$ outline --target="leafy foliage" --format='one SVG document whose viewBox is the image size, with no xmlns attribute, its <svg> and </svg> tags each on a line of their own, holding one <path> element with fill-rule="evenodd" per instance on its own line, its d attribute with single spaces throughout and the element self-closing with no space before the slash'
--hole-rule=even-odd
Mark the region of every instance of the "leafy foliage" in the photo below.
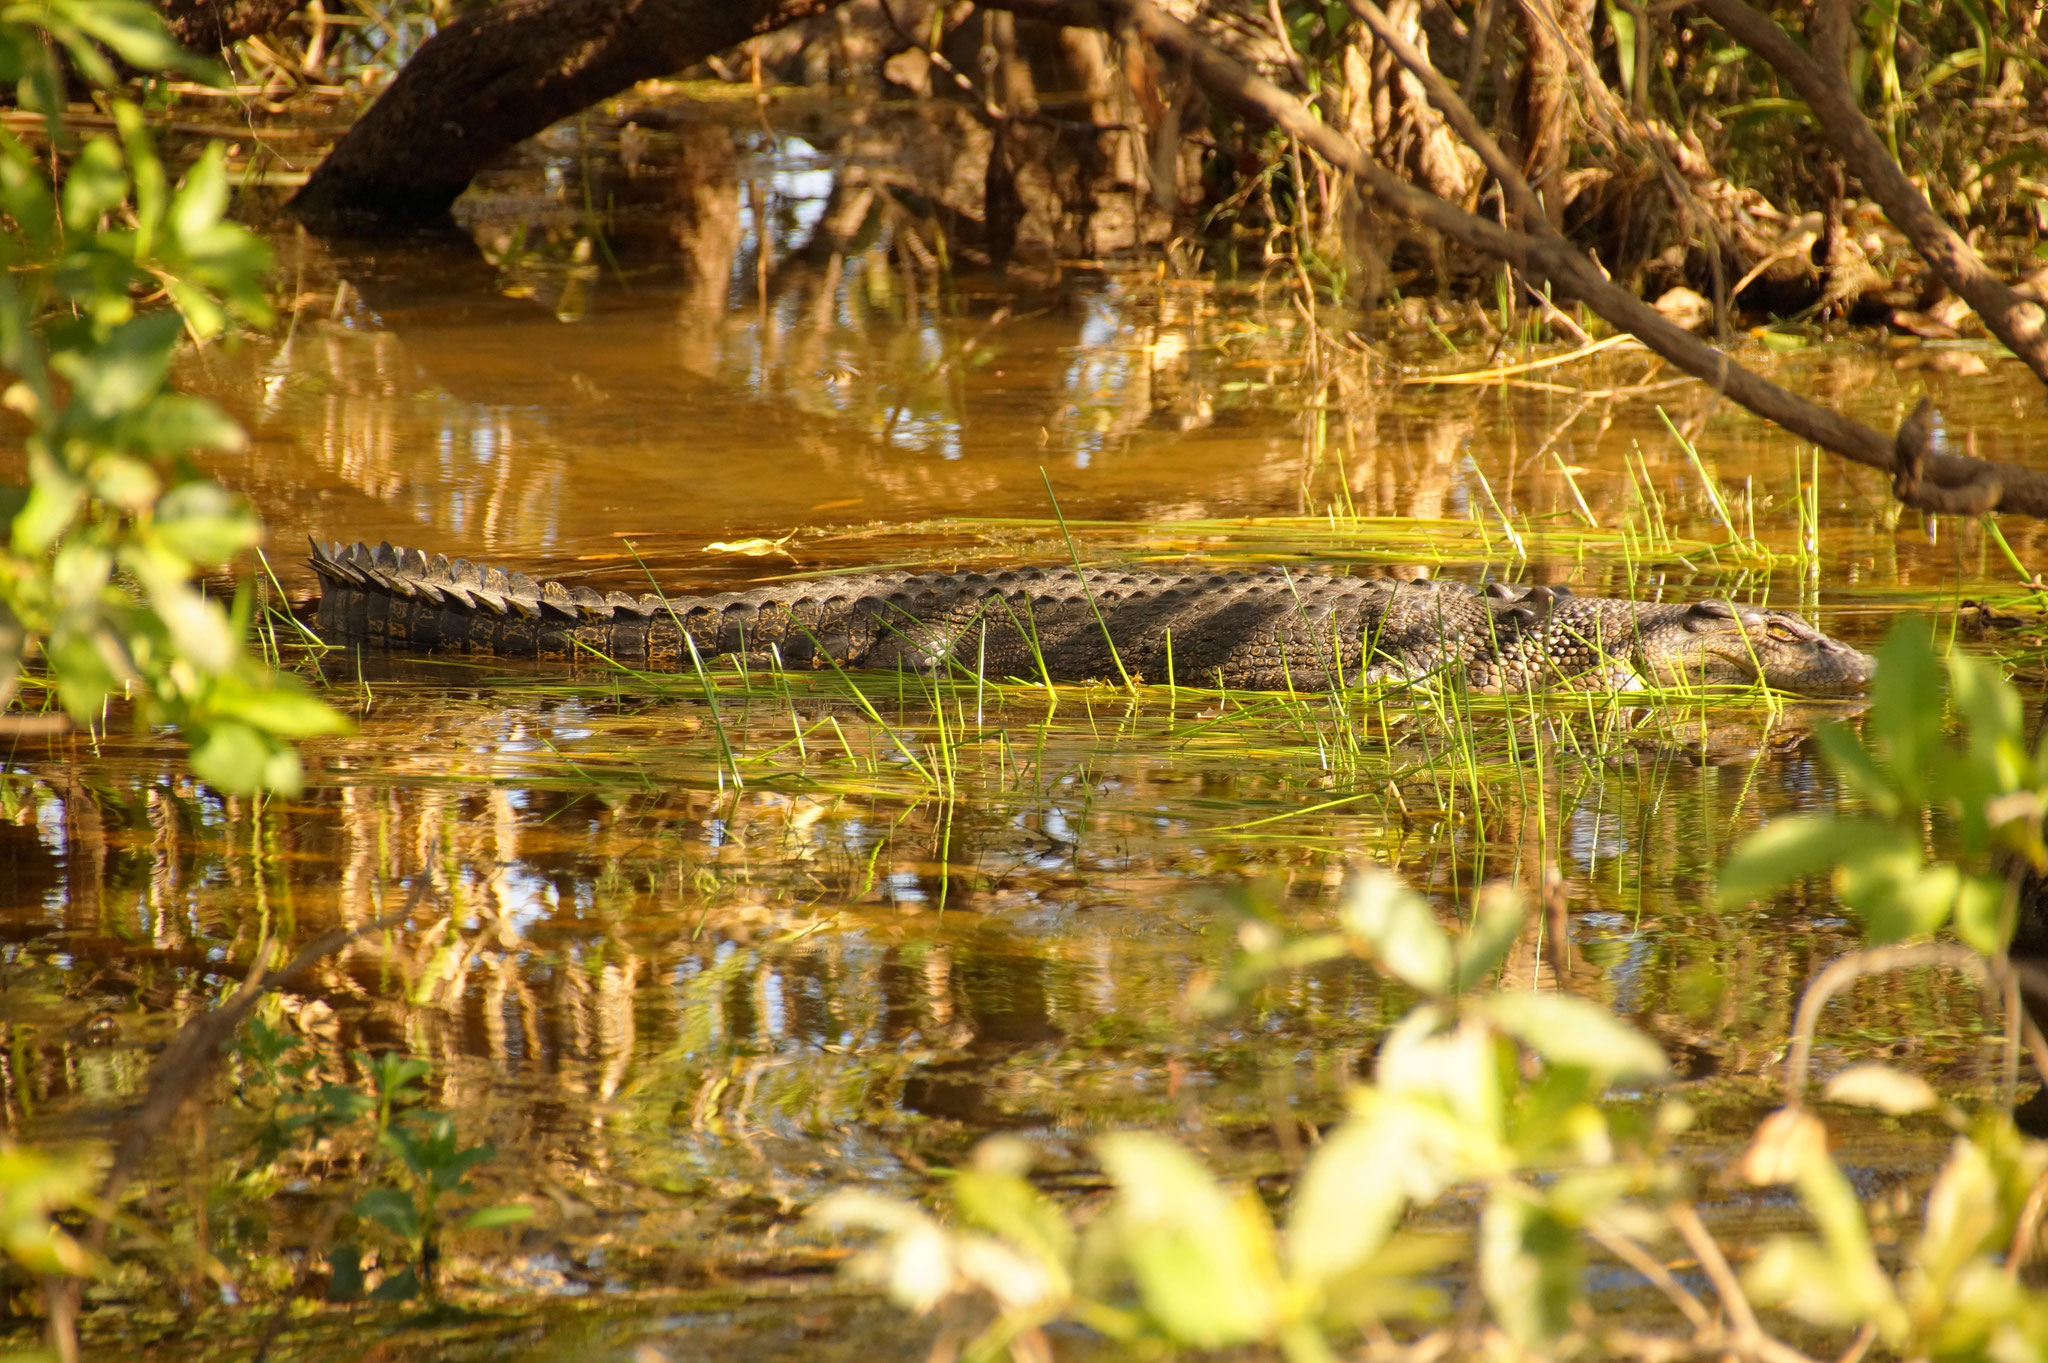
<svg viewBox="0 0 2048 1363">
<path fill-rule="evenodd" d="M 227 790 L 296 789 L 302 773 L 289 739 L 343 728 L 339 715 L 250 655 L 245 645 L 252 600 L 244 593 L 225 607 L 194 585 L 197 572 L 229 563 L 255 545 L 259 528 L 250 508 L 193 467 L 192 450 L 238 451 L 243 433 L 210 403 L 167 391 L 168 368 L 180 339 L 211 340 L 235 324 L 268 321 L 263 285 L 271 257 L 259 238 L 225 219 L 228 191 L 223 149 L 215 145 L 173 186 L 135 103 L 108 96 L 114 130 L 80 140 L 67 133 L 53 46 L 88 80 L 113 88 L 117 77 L 100 44 L 140 70 L 204 74 L 206 66 L 171 42 L 154 11 L 137 0 L 58 0 L 0 15 L 0 76 L 16 84 L 23 107 L 42 114 L 53 156 L 40 157 L 11 130 L 0 129 L 0 363 L 12 377 L 0 401 L 27 421 L 27 487 L 0 489 L 9 536 L 0 549 L 0 704 L 20 695 L 25 660 L 42 653 L 57 704 L 77 723 L 94 724 L 111 698 L 133 697 L 139 723 L 176 725 L 191 740 L 194 771 Z"/>
<path fill-rule="evenodd" d="M 1951 923 L 1960 939 L 1987 956 L 2004 951 L 2016 926 L 2005 867 L 2013 859 L 2048 870 L 2042 832 L 2043 801 L 2048 799 L 2048 746 L 2030 753 L 2024 743 L 2019 696 L 1986 661 L 1961 654 L 1939 659 L 1923 622 L 1909 620 L 1895 628 L 1882 650 L 1871 702 L 1870 737 L 1862 740 L 1840 724 L 1825 727 L 1817 738 L 1829 764 L 1868 813 L 1847 819 L 1804 816 L 1780 819 L 1745 840 L 1723 865 L 1718 897 L 1724 906 L 1758 898 L 1806 876 L 1832 871 L 1836 893 L 1862 916 L 1869 941 L 1882 944 L 1937 931 Z M 1953 859 L 1929 859 L 1925 829 L 1936 821 L 1953 828 L 1959 847 Z M 1959 741 L 1947 737 L 1944 718 L 1951 705 L 1961 725 Z M 1949 706 L 1943 704 L 1944 672 Z"/>
<path fill-rule="evenodd" d="M 260 1016 L 252 1019 L 235 1051 L 248 1068 L 242 1096 L 262 1114 L 255 1142 L 256 1164 L 243 1178 L 251 1192 L 274 1175 L 281 1161 L 303 1161 L 313 1152 L 359 1141 L 365 1149 L 356 1182 L 360 1189 L 327 1249 L 330 1301 L 403 1301 L 437 1294 L 435 1267 L 447 1232 L 501 1228 L 529 1220 L 532 1209 L 519 1204 L 480 1205 L 450 1224 L 442 1199 L 475 1193 L 467 1174 L 496 1155 L 493 1146 L 464 1144 L 452 1115 L 425 1108 L 423 1082 L 432 1071 L 428 1062 L 410 1055 L 352 1053 L 351 1060 L 368 1081 L 362 1085 L 322 1082 L 316 1072 L 318 1063 L 291 1034 Z M 370 1285 L 373 1262 L 379 1281 Z"/>
<path fill-rule="evenodd" d="M 1932 1114 L 1956 1136 L 1903 1255 L 1881 1255 L 1861 1195 L 1831 1154 L 1825 1120 L 1796 1102 L 1764 1119 L 1735 1173 L 1754 1187 L 1791 1186 L 1815 1231 L 1766 1239 L 1739 1279 L 1690 1204 L 1699 1176 L 1670 1143 L 1691 1117 L 1676 1097 L 1611 1097 L 1668 1077 L 1656 1044 L 1593 1003 L 1554 992 L 1475 992 L 1497 971 L 1525 925 L 1520 897 L 1499 886 L 1482 890 L 1464 933 L 1447 934 L 1425 899 L 1377 869 L 1353 885 L 1338 937 L 1284 939 L 1271 921 L 1253 921 L 1246 964 L 1200 1001 L 1212 1013 L 1257 989 L 1258 979 L 1354 951 L 1423 997 L 1382 1043 L 1373 1083 L 1353 1090 L 1348 1117 L 1323 1135 L 1278 1217 L 1252 1194 L 1223 1186 L 1186 1150 L 1159 1135 L 1124 1132 L 1099 1139 L 1095 1154 L 1116 1191 L 1100 1214 L 1072 1220 L 1025 1179 L 1030 1151 L 1014 1138 L 988 1143 L 950 1188 L 957 1228 L 907 1203 L 846 1191 L 816 1210 L 825 1225 L 881 1233 L 853 1269 L 919 1312 L 951 1299 L 982 1298 L 993 1317 L 969 1356 L 1039 1356 L 1044 1341 L 1023 1342 L 1056 1319 L 1080 1320 L 1126 1345 L 1209 1349 L 1267 1343 L 1293 1361 L 1335 1358 L 1337 1341 L 1360 1333 L 1407 1357 L 1387 1327 L 1467 1332 L 1414 1348 L 1455 1355 L 1548 1356 L 1609 1347 L 1587 1296 L 1589 1264 L 1614 1257 L 1661 1289 L 1691 1327 L 1671 1347 L 1793 1360 L 1805 1355 L 1764 1333 L 1753 1311 L 1773 1307 L 1816 1329 L 1866 1331 L 1896 1356 L 1944 1360 L 2033 1357 L 2048 1349 L 2048 1295 L 2021 1273 L 2041 1236 L 2048 1144 L 2021 1136 L 2007 1111 L 1970 1115 L 1945 1105 L 1923 1079 L 1875 1064 L 1849 1067 L 1828 1086 L 1829 1099 L 1900 1116 Z M 1998 856 L 2040 861 L 2040 796 L 2048 768 L 2021 744 L 2017 693 L 1980 660 L 1937 657 L 1924 627 L 1907 624 L 1886 644 L 1866 739 L 1837 728 L 1822 745 L 1869 811 L 1839 820 L 1784 820 L 1753 836 L 1726 865 L 1723 898 L 1747 898 L 1828 866 L 1877 941 L 1954 925 L 1981 950 L 2002 950 L 2012 926 L 1978 902 L 2004 903 Z M 1490 1323 L 1475 1335 L 1448 1320 L 1446 1263 L 1464 1263 Z M 1478 1207 L 1471 1236 L 1405 1229 L 1411 1213 L 1456 1195 Z M 1716 1319 L 1662 1261 L 1672 1241 L 1703 1264 L 1726 1313 Z M 1955 827 L 1964 865 L 1923 852 L 1920 821 L 1936 813 Z M 1962 735 L 1948 738 L 1943 679 Z"/>
</svg>

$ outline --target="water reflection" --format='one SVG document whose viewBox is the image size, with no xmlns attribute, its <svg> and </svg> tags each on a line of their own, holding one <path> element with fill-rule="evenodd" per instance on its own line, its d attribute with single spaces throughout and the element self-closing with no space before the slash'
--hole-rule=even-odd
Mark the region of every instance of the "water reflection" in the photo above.
<svg viewBox="0 0 2048 1363">
<path fill-rule="evenodd" d="M 635 1217 L 637 1243 L 738 1258 L 818 1191 L 856 1177 L 913 1188 L 991 1129 L 1023 1129 L 1073 1159 L 1087 1133 L 1130 1124 L 1181 1131 L 1238 1173 L 1279 1170 L 1275 1111 L 1325 1119 L 1407 999 L 1351 963 L 1301 971 L 1222 1027 L 1195 1019 L 1184 1000 L 1228 967 L 1232 895 L 1252 895 L 1303 927 L 1327 923 L 1351 866 L 1395 864 L 1451 917 L 1485 878 L 1563 875 L 1573 950 L 1554 959 L 1531 932 L 1509 967 L 1514 984 L 1552 984 L 1554 968 L 1694 1059 L 1710 1138 L 1765 1100 L 1797 990 L 1856 934 L 1824 894 L 1741 915 L 1703 909 L 1724 848 L 1766 816 L 1841 800 L 1782 716 L 1486 709 L 1461 755 L 1439 716 L 1275 698 L 1249 707 L 1099 691 L 929 693 L 879 682 L 872 715 L 825 678 L 789 690 L 728 676 L 717 715 L 696 695 L 556 669 L 331 659 L 336 700 L 364 708 L 359 735 L 317 745 L 306 796 L 258 803 L 219 798 L 145 736 L 15 751 L 0 777 L 0 1116 L 12 1136 L 99 1130 L 138 1090 L 156 1045 L 244 973 L 265 933 L 294 942 L 415 906 L 289 991 L 285 1016 L 338 1080 L 358 1049 L 407 1048 L 434 1059 L 440 1100 L 504 1152 L 485 1191 L 539 1203 L 554 1247 L 492 1270 L 590 1286 L 651 1281 L 675 1263 L 602 1256 L 613 1213 Z M 1091 268 L 997 276 L 933 257 L 943 196 L 918 199 L 894 160 L 902 131 L 826 155 L 787 130 L 736 145 L 727 121 L 640 113 L 643 138 L 562 131 L 471 213 L 472 240 L 368 256 L 284 239 L 296 302 L 281 336 L 193 359 L 184 374 L 249 422 L 252 453 L 217 466 L 263 510 L 288 589 L 300 536 L 389 539 L 638 586 L 626 536 L 671 587 L 867 561 L 1065 556 L 1043 526 L 949 531 L 931 517 L 1045 517 L 1048 485 L 1076 520 L 1205 522 L 1177 529 L 1084 527 L 1082 546 L 1529 577 L 1642 594 L 1776 595 L 1865 640 L 1899 602 L 1962 595 L 2008 570 L 1979 527 L 1904 525 L 1877 475 L 1822 464 L 1815 513 L 1793 491 L 1811 457 L 1638 354 L 1484 390 L 1403 384 L 1436 342 L 1397 335 L 1334 365 L 1308 365 L 1309 334 L 1277 290 Z M 2006 459 L 2045 433 L 2014 387 L 1897 371 L 1883 348 L 1843 344 L 1786 363 L 1785 381 L 1885 426 L 1928 382 L 1960 447 Z M 1959 1086 L 1990 1084 L 1975 995 L 1950 979 L 1903 976 L 1841 1003 L 1826 1059 L 1889 1037 Z M 1381 517 L 1453 523 L 1462 547 L 1435 555 Z M 1555 535 L 1525 562 L 1516 537 L 1601 528 L 1595 548 Z M 2038 527 L 2006 527 L 2023 562 L 2048 562 Z M 782 545 L 757 557 L 704 549 L 753 539 Z"/>
</svg>

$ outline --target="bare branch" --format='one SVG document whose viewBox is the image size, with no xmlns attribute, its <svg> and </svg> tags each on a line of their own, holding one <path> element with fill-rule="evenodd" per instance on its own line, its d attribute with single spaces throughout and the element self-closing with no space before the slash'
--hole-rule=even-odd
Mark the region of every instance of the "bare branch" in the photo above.
<svg viewBox="0 0 2048 1363">
<path fill-rule="evenodd" d="M 1863 116 L 1839 64 L 1823 63 L 1798 46 L 1775 21 L 1740 0 L 1696 0 L 1696 7 L 1789 80 L 1801 96 L 1832 147 L 1889 218 L 1955 293 L 1969 303 L 1993 334 L 2025 362 L 2044 383 L 2048 383 L 2048 310 L 2013 293 L 1985 264 L 1968 243 L 1933 210 Z M 1822 39 L 1834 47 L 1847 39 L 1822 25 Z M 1815 19 L 1819 21 L 1829 8 L 1821 5 Z"/>
<path fill-rule="evenodd" d="M 1617 328 L 1633 333 L 1653 351 L 1751 411 L 1842 457 L 1892 475 L 1898 466 L 1897 440 L 1771 383 L 1669 321 L 1640 299 L 1611 281 L 1594 263 L 1561 237 L 1514 231 L 1471 214 L 1400 178 L 1293 98 L 1145 0 L 985 0 L 986 4 L 1056 24 L 1127 31 L 1187 61 L 1192 72 L 1214 98 L 1289 132 L 1327 161 L 1353 175 L 1379 205 L 1467 247 L 1559 285 Z M 1921 490 L 1978 487 L 1969 505 L 2048 520 L 2048 474 L 2019 465 L 1927 451 L 1921 466 Z M 1446 118 L 1471 127 L 1477 122 L 1440 77 L 1425 86 Z M 1418 76 L 1433 69 L 1408 46 Z"/>
</svg>

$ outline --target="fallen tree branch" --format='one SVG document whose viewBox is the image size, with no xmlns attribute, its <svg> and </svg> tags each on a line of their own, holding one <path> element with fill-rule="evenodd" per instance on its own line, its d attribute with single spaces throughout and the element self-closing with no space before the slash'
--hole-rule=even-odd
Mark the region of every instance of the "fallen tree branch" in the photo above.
<svg viewBox="0 0 2048 1363">
<path fill-rule="evenodd" d="M 1850 461 L 1893 475 L 1898 465 L 1898 440 L 1777 386 L 1680 328 L 1621 286 L 1561 236 L 1515 231 L 1471 214 L 1400 178 L 1286 92 L 1258 76 L 1147 0 L 983 0 L 984 4 L 1058 24 L 1131 32 L 1186 62 L 1210 96 L 1282 129 L 1357 180 L 1378 204 L 1455 242 L 1558 284 L 1615 327 L 1631 332 L 1653 351 L 1748 410 Z M 1992 490 L 1993 497 L 1972 494 L 1971 505 L 2048 520 L 2048 474 L 2022 466 L 1929 450 L 1920 463 L 1920 486 L 1924 491 L 1968 487 Z M 1413 47 L 1402 44 L 1416 74 L 1453 127 L 1477 127 L 1477 120 L 1443 81 Z M 1503 188 L 1518 204 L 1535 196 L 1524 181 L 1518 189 L 1509 180 Z M 1486 163 L 1514 172 L 1497 151 Z M 1356 0 L 1353 8 L 1372 9 L 1371 0 Z M 1401 48 L 1389 48 L 1407 66 Z"/>
<path fill-rule="evenodd" d="M 2048 309 L 2015 294 L 1986 265 L 1971 246 L 1935 212 L 1925 195 L 1914 186 L 1861 112 L 1842 69 L 1805 52 L 1774 20 L 1740 0 L 1694 0 L 1694 6 L 1791 82 L 1843 164 L 1948 286 L 1974 309 L 1989 330 L 2032 369 L 2041 382 L 2048 383 Z"/>
</svg>

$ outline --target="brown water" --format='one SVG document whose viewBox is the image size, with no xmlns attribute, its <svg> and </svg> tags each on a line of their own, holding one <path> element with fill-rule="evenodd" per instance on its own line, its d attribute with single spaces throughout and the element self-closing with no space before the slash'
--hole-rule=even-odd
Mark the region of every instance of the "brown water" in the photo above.
<svg viewBox="0 0 2048 1363">
<path fill-rule="evenodd" d="M 244 972 L 264 932 L 291 944 L 416 903 L 401 927 L 359 940 L 282 1003 L 332 1080 L 356 1078 L 349 1051 L 403 1047 L 434 1061 L 433 1096 L 500 1156 L 477 1173 L 480 1196 L 533 1205 L 529 1227 L 458 1240 L 450 1279 L 497 1318 L 391 1335 L 401 1357 L 919 1357 L 933 1329 L 833 1286 L 834 1250 L 800 1224 L 807 1203 L 850 1182 L 917 1194 L 990 1131 L 1021 1131 L 1084 1194 L 1090 1135 L 1129 1126 L 1172 1131 L 1238 1178 L 1282 1175 L 1299 1153 L 1294 1119 L 1327 1120 L 1406 998 L 1355 963 L 1304 972 L 1224 1024 L 1197 1019 L 1184 1000 L 1230 961 L 1234 899 L 1265 904 L 1304 927 L 1326 922 L 1349 867 L 1390 863 L 1452 910 L 1481 878 L 1530 876 L 1549 855 L 1568 877 L 1577 986 L 1643 1024 L 1683 1058 L 1709 1158 L 1776 1099 L 1776 1061 L 1803 981 L 1859 935 L 1823 894 L 1736 915 L 1706 908 L 1717 858 L 1763 817 L 1843 800 L 1791 716 L 1742 705 L 1694 715 L 1482 713 L 1471 759 L 1451 762 L 1440 715 L 1343 716 L 1328 703 L 1074 689 L 868 687 L 869 711 L 839 681 L 722 677 L 715 711 L 699 686 L 489 662 L 330 657 L 323 666 L 360 732 L 308 747 L 309 789 L 296 799 L 224 800 L 184 776 L 174 749 L 144 734 L 16 752 L 0 789 L 0 1130 L 32 1140 L 96 1133 L 139 1091 L 157 1045 Z M 446 247 L 357 255 L 281 237 L 293 308 L 278 338 L 193 358 L 183 375 L 249 424 L 252 450 L 215 468 L 261 508 L 286 590 L 309 593 L 303 537 L 399 542 L 622 587 L 642 580 L 626 542 L 666 588 L 691 589 L 850 564 L 1064 559 L 1047 485 L 1088 556 L 1357 563 L 1796 604 L 1833 632 L 1867 642 L 1905 605 L 1937 611 L 2014 579 L 1977 526 L 1903 521 L 1879 476 L 1823 459 L 1812 532 L 1797 509 L 1811 454 L 1630 351 L 1480 389 L 1402 383 L 1443 352 L 1428 336 L 1383 337 L 1345 364 L 1320 363 L 1284 292 L 1077 267 L 1057 277 L 909 277 L 880 251 L 810 263 L 796 249 L 834 187 L 834 167 L 784 143 L 736 165 L 730 257 L 666 256 L 631 210 L 588 220 L 574 155 L 475 209 L 473 229 L 494 259 Z M 1888 429 L 1926 387 L 1957 446 L 2008 458 L 2048 436 L 2037 392 L 2015 364 L 1959 380 L 1875 341 L 1847 339 L 1778 360 L 1779 380 Z M 1891 1054 L 1971 1096 L 1992 1091 L 1997 1053 L 1969 989 L 1914 974 L 1860 987 L 1830 1015 L 1822 1062 Z M 173 1356 L 206 1357 L 262 1330 L 202 1286 L 181 1322 L 114 1287 L 94 1333 L 156 1335 Z M 293 1263 L 313 1220 L 286 1187 L 272 1211 L 212 1222 L 209 1244 L 230 1265 Z M 1931 1171 L 1945 1133 L 1871 1121 L 1846 1154 L 1873 1191 Z M 248 1118 L 227 1112 L 160 1152 L 166 1215 L 247 1142 Z M 272 1357 L 359 1357 L 362 1337 L 321 1321 L 285 1333 Z M 1729 1201 L 1717 1213 L 1737 1235 L 1783 1212 Z M 2048 563 L 2037 529 L 2006 527 L 2023 562 Z M 755 221 L 774 225 L 766 299 Z M 1539 971 L 1533 940 L 1509 968 L 1525 984 Z M 1695 464 L 1659 418 L 1659 404 L 1698 446 Z"/>
</svg>

